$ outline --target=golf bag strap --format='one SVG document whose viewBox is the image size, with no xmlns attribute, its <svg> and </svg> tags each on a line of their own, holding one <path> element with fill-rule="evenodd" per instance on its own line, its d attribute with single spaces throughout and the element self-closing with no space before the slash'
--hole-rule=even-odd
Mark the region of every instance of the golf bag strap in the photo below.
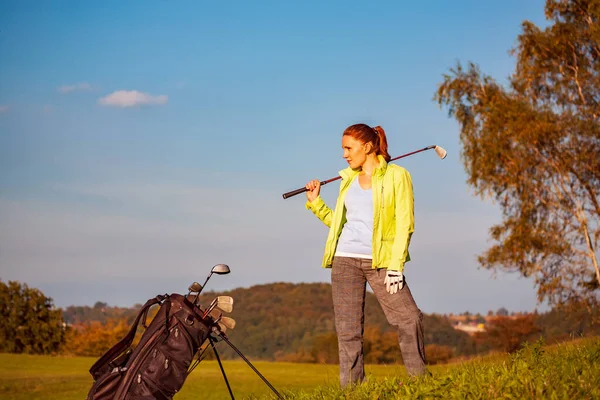
<svg viewBox="0 0 600 400">
<path fill-rule="evenodd" d="M 110 349 L 98 360 L 93 364 L 89 371 L 92 376 L 96 379 L 96 372 L 106 364 L 111 361 L 131 345 L 136 333 L 138 325 L 142 317 L 146 318 L 149 308 L 154 305 L 160 303 L 165 299 L 169 297 L 168 295 L 159 295 L 154 298 L 150 299 L 143 305 L 129 331 L 126 336 Z"/>
</svg>

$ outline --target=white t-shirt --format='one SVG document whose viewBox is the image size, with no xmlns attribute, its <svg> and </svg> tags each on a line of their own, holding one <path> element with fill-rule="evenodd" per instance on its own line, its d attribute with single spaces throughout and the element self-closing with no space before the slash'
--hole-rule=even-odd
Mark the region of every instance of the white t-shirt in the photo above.
<svg viewBox="0 0 600 400">
<path fill-rule="evenodd" d="M 347 192 L 344 204 L 346 209 L 346 222 L 343 227 L 338 242 L 335 255 L 339 256 L 365 258 L 372 259 L 372 243 L 374 216 L 372 190 L 360 188 L 358 176 L 351 185 Z"/>
</svg>

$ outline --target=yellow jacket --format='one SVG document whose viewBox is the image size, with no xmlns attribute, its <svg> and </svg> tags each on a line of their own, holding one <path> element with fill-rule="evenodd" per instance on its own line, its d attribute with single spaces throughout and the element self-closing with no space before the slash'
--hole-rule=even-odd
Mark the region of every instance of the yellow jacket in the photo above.
<svg viewBox="0 0 600 400">
<path fill-rule="evenodd" d="M 372 268 L 384 268 L 396 271 L 403 271 L 405 263 L 411 260 L 408 249 L 414 228 L 414 199 L 411 176 L 406 169 L 394 164 L 388 164 L 382 156 L 378 156 L 379 166 L 373 173 L 371 181 L 373 198 L 374 218 L 372 245 Z M 346 210 L 344 204 L 346 193 L 352 181 L 358 177 L 359 169 L 347 168 L 339 172 L 342 180 L 335 210 L 329 208 L 320 196 L 311 202 L 307 201 L 306 208 L 310 210 L 326 225 L 330 228 L 326 243 L 322 265 L 325 269 L 331 267 L 342 228 L 346 221 Z"/>
</svg>

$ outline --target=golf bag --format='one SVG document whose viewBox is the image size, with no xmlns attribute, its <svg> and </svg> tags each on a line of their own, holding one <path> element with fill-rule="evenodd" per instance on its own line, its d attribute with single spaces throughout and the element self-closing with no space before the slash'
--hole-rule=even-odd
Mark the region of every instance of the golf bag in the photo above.
<svg viewBox="0 0 600 400">
<path fill-rule="evenodd" d="M 200 309 L 182 295 L 173 294 L 169 295 L 160 295 L 147 301 L 138 314 L 130 330 L 125 337 L 109 350 L 89 369 L 94 379 L 94 383 L 87 396 L 87 400 L 123 400 L 127 399 L 146 400 L 152 399 L 169 400 L 180 390 L 188 374 L 188 369 L 198 350 L 209 337 L 211 330 L 206 321 L 202 319 Z M 146 319 L 149 308 L 158 303 L 160 308 L 134 349 L 132 345 L 139 323 L 146 327 Z"/>
</svg>

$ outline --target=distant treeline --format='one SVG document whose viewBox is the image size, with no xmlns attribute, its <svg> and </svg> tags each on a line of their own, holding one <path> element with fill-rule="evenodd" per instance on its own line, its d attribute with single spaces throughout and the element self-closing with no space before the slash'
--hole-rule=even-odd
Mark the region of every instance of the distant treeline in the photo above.
<svg viewBox="0 0 600 400">
<path fill-rule="evenodd" d="M 322 283 L 299 284 L 283 283 L 273 283 L 234 290 L 217 295 L 231 295 L 234 299 L 234 309 L 230 316 L 237 320 L 236 328 L 228 333 L 230 338 L 246 355 L 255 359 L 320 363 L 337 363 L 337 338 L 335 334 L 333 310 L 330 284 Z M 492 318 L 487 318 L 486 331 L 472 335 L 454 329 L 448 316 L 427 313 L 424 317 L 427 359 L 430 364 L 442 363 L 454 358 L 467 357 L 492 351 L 516 351 L 523 342 L 544 337 L 547 343 L 567 340 L 574 337 L 600 335 L 597 309 L 590 310 L 583 306 L 573 304 L 568 307 L 543 313 L 511 315 L 503 309 Z M 69 328 L 62 351 L 70 354 L 97 356 L 119 340 L 135 317 L 138 306 L 127 308 L 110 307 L 106 303 L 98 302 L 92 307 L 69 307 L 63 310 L 63 317 Z M 367 293 L 365 312 L 365 360 L 370 363 L 392 363 L 401 362 L 396 333 L 386 320 L 376 299 L 371 293 Z M 208 292 L 200 295 L 200 303 L 207 306 L 218 293 Z M 227 347 L 222 347 L 223 358 L 233 358 L 238 357 Z M 478 320 L 475 315 L 471 320 Z"/>
</svg>

